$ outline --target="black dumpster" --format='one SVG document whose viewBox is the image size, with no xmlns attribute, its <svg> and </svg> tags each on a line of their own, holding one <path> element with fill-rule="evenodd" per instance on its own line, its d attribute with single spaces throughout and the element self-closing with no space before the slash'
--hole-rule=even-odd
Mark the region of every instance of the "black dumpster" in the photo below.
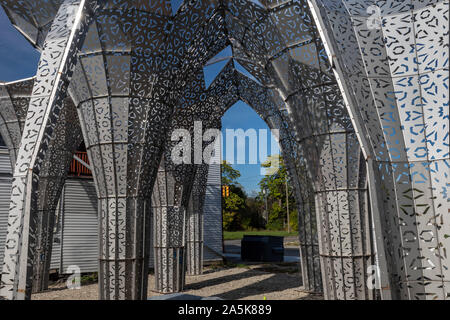
<svg viewBox="0 0 450 320">
<path fill-rule="evenodd" d="M 283 237 L 275 236 L 266 236 L 248 235 L 244 235 L 244 236 L 241 242 L 241 258 L 243 261 L 262 262 L 283 262 L 284 252 Z"/>
</svg>

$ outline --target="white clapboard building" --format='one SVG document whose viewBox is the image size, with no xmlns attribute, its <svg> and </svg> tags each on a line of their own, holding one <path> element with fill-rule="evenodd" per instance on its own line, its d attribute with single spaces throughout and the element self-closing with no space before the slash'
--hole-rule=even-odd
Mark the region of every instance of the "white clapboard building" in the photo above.
<svg viewBox="0 0 450 320">
<path fill-rule="evenodd" d="M 98 258 L 97 199 L 94 185 L 92 178 L 75 175 L 70 175 L 65 184 L 57 213 L 58 217 L 55 230 L 51 264 L 51 269 L 63 274 L 67 273 L 68 266 L 75 265 L 79 266 L 82 273 L 97 272 Z M 204 263 L 208 263 L 222 260 L 222 226 L 221 203 L 221 179 L 220 164 L 210 165 L 204 210 Z M 12 175 L 8 151 L 5 147 L 0 146 L 0 265 L 3 265 L 3 258 L 7 224 Z M 153 267 L 151 258 L 149 267 Z"/>
</svg>

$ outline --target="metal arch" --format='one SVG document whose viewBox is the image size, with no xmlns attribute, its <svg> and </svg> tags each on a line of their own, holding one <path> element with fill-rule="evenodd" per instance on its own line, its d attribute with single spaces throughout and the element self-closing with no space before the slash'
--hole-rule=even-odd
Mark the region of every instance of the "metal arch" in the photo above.
<svg viewBox="0 0 450 320">
<path fill-rule="evenodd" d="M 129 41 L 126 34 L 120 34 L 113 37 L 109 34 L 109 29 L 107 25 L 100 25 L 103 23 L 102 19 L 98 19 L 95 24 L 96 30 L 92 26 L 86 36 L 87 38 L 88 47 L 91 45 L 95 46 L 85 50 L 90 52 L 85 55 L 82 54 L 79 58 L 80 62 L 75 72 L 75 76 L 82 75 L 73 81 L 71 90 L 72 96 L 79 107 L 85 138 L 90 138 L 89 133 L 98 135 L 107 134 L 104 142 L 108 142 L 108 129 L 103 133 L 95 132 L 95 128 L 99 127 L 98 123 L 93 125 L 89 121 L 97 121 L 96 116 L 100 118 L 104 117 L 112 124 L 112 115 L 107 115 L 107 108 L 100 107 L 102 114 L 98 115 L 92 110 L 93 117 L 88 117 L 90 102 L 94 100 L 98 102 L 99 100 L 113 96 L 112 92 L 122 96 L 125 96 L 130 93 L 121 91 L 120 83 L 114 82 L 114 72 L 118 73 L 117 69 L 113 72 L 107 68 L 108 66 L 108 57 L 103 57 L 103 61 L 97 58 L 99 51 L 107 51 L 121 53 L 120 59 L 116 57 L 113 58 L 123 62 L 124 58 L 126 63 L 126 58 L 129 51 Z M 163 99 L 166 104 L 172 104 L 177 99 L 172 96 L 167 96 L 170 90 L 163 90 L 168 83 L 175 83 L 175 88 L 183 83 L 183 78 L 178 70 L 191 70 L 190 68 L 184 69 L 185 66 L 200 65 L 228 42 L 227 38 L 222 35 L 226 34 L 225 21 L 227 16 L 221 9 L 219 14 L 211 14 L 211 20 L 208 22 L 209 26 L 203 29 L 207 34 L 212 31 L 207 28 L 211 25 L 222 30 L 216 33 L 213 28 L 212 38 L 204 37 L 197 38 L 193 41 L 199 48 L 193 55 L 191 51 L 189 57 L 195 57 L 193 65 L 191 59 L 186 59 L 184 63 L 176 63 L 173 70 L 168 74 L 161 73 L 156 75 L 150 74 L 157 77 L 151 79 L 156 82 L 156 89 L 153 93 L 155 83 L 144 81 L 137 81 L 139 85 L 132 88 L 139 87 L 140 91 L 136 91 L 136 95 L 142 100 L 142 95 L 151 92 L 151 97 L 156 100 Z M 114 182 L 119 181 L 117 175 L 124 174 L 117 171 L 118 164 L 106 162 L 101 155 L 99 161 L 94 155 L 96 145 L 92 143 L 93 148 L 89 151 L 93 163 L 97 162 L 97 166 L 94 163 L 94 168 L 101 169 L 94 173 L 97 180 L 97 186 L 100 196 L 101 192 L 102 184 L 108 189 L 108 187 L 117 189 L 115 190 L 106 190 L 112 195 L 116 194 L 111 202 L 108 202 L 101 214 L 105 212 L 107 216 L 103 219 L 112 223 L 112 228 L 108 234 L 120 232 L 117 230 L 118 226 L 117 214 L 114 208 L 108 205 L 118 203 L 117 198 L 118 191 L 117 190 L 118 186 L 110 185 L 105 184 L 105 177 Z M 100 282 L 102 287 L 101 292 L 108 298 L 118 298 L 122 297 L 123 291 L 120 280 L 113 282 L 119 284 L 115 287 L 104 281 L 114 276 L 107 270 L 103 270 L 104 272 L 100 272 Z M 111 253 L 116 255 L 115 259 L 105 259 L 106 268 L 110 268 L 109 270 L 113 270 L 118 266 L 120 268 L 115 249 L 111 249 L 110 244 L 105 242 Z M 163 30 L 167 27 L 168 20 L 161 16 L 154 19 L 158 20 L 156 29 Z M 139 291 L 145 291 L 134 286 L 134 292 L 130 293 L 131 298 L 141 297 Z M 102 32 L 103 36 L 102 41 L 96 41 L 96 32 Z M 111 43 L 104 38 L 114 38 L 116 46 L 111 47 Z M 117 153 L 115 148 L 111 148 L 115 157 L 124 159 Z M 142 179 L 147 183 L 152 186 L 151 179 Z M 158 160 L 157 151 L 151 160 Z M 112 114 L 113 103 L 110 103 L 110 114 Z M 151 142 L 159 141 L 157 136 Z M 109 237 L 105 234 L 101 239 L 106 239 Z M 140 274 L 134 274 L 137 278 L 143 276 Z M 114 146 L 114 139 L 111 139 L 111 145 Z M 147 233 L 144 226 L 144 239 Z M 107 158 L 108 152 L 104 152 L 105 158 Z M 102 274 L 108 274 L 102 280 Z M 178 57 L 180 59 L 183 55 L 183 51 Z M 127 160 L 126 165 L 133 163 Z M 166 47 L 165 49 L 173 49 L 173 47 Z M 96 108 L 95 101 L 92 109 Z M 136 77 L 129 77 L 136 81 Z M 104 177 L 102 182 L 101 177 L 102 173 Z M 160 40 L 165 41 L 165 36 Z M 104 227 L 109 229 L 109 224 Z M 114 12 L 113 13 L 119 15 L 121 13 Z M 159 58 L 157 53 L 155 59 Z M 165 114 L 170 115 L 171 111 Z M 97 71 L 102 69 L 107 71 L 101 71 Z M 104 172 L 108 170 L 108 175 Z M 120 248 L 121 244 L 116 244 Z M 137 297 L 132 295 L 137 293 Z M 113 9 L 113 6 L 107 9 Z M 175 76 L 175 82 L 172 81 Z M 115 103 L 120 100 L 114 100 Z M 108 123 L 107 120 L 102 123 Z M 97 73 L 92 72 L 94 69 Z M 181 69 L 177 68 L 181 65 Z M 87 86 L 83 87 L 87 82 Z M 100 145 L 97 149 L 101 149 Z M 213 49 L 210 48 L 213 44 Z M 170 120 L 170 117 L 165 120 Z M 146 222 L 141 225 L 146 225 Z M 108 265 L 111 260 L 111 265 Z M 102 81 L 106 79 L 109 81 Z M 108 11 L 108 14 L 112 13 Z"/>
<path fill-rule="evenodd" d="M 288 139 L 292 145 L 294 138 L 291 136 L 289 128 L 284 127 L 289 123 L 282 119 L 279 109 L 283 108 L 279 106 L 280 100 L 276 103 L 278 95 L 274 89 L 264 88 L 248 78 L 235 69 L 233 65 L 233 61 L 230 61 L 219 75 L 211 86 L 210 91 L 214 92 L 213 96 L 223 97 L 226 90 L 221 90 L 220 95 L 215 92 L 217 84 L 223 84 L 224 89 L 228 87 L 228 92 L 232 91 L 232 95 L 237 94 L 235 98 L 223 104 L 224 108 L 219 108 L 222 110 L 220 116 L 224 113 L 238 100 L 242 100 L 252 107 L 272 129 L 280 129 L 283 137 L 280 141 L 282 148 L 283 154 L 288 161 L 297 158 L 292 148 L 288 147 L 289 144 Z M 301 220 L 301 225 L 304 225 L 305 235 L 301 242 L 304 244 L 302 257 L 304 257 L 303 270 L 303 279 L 306 290 L 314 292 L 321 292 L 322 290 L 318 248 L 317 231 L 315 224 L 315 217 L 314 206 L 308 205 L 302 206 L 304 199 L 296 198 L 300 208 L 305 208 L 305 219 Z M 299 176 L 295 171 L 290 171 L 293 175 L 292 179 L 297 180 Z M 306 175 L 301 175 L 304 185 L 308 185 Z M 299 188 L 296 192 L 296 195 L 300 192 Z M 297 182 L 295 186 L 300 186 Z"/>
<path fill-rule="evenodd" d="M 27 114 L 29 102 L 32 92 L 35 77 L 7 83 L 0 84 L 0 132 L 9 150 L 10 160 L 13 171 L 15 166 Z"/>
<path fill-rule="evenodd" d="M 400 298 L 448 298 L 447 238 L 448 180 L 448 49 L 448 0 L 412 2 L 385 2 L 380 5 L 380 15 L 384 22 L 378 29 L 369 29 L 368 2 L 360 0 L 342 1 L 261 1 L 262 7 L 246 0 L 185 2 L 173 17 L 170 0 L 153 5 L 131 1 L 119 11 L 120 1 L 67 0 L 47 9 L 46 21 L 29 2 L 2 0 L 11 22 L 38 48 L 44 48 L 30 103 L 21 146 L 16 160 L 14 188 L 11 205 L 5 263 L 0 294 L 7 298 L 28 298 L 35 231 L 40 185 L 48 185 L 43 175 L 51 143 L 62 144 L 54 137 L 69 82 L 71 96 L 77 108 L 93 169 L 100 203 L 101 230 L 100 297 L 106 299 L 141 299 L 146 297 L 146 261 L 149 251 L 150 197 L 155 179 L 162 176 L 162 186 L 181 175 L 167 162 L 168 132 L 176 121 L 189 129 L 191 119 L 202 119 L 213 125 L 228 107 L 243 96 L 242 79 L 231 61 L 208 89 L 200 89 L 207 97 L 204 103 L 187 102 L 182 98 L 188 83 L 195 84 L 197 72 L 221 50 L 231 43 L 234 58 L 264 87 L 276 108 L 260 110 L 272 127 L 282 125 L 284 154 L 291 154 L 289 167 L 295 184 L 312 181 L 315 204 L 309 190 L 297 190 L 297 202 L 316 211 L 323 285 L 326 297 L 332 299 L 374 299 L 375 291 L 366 288 L 367 266 L 374 264 L 371 217 L 368 210 L 367 171 L 369 175 L 378 260 L 383 275 L 389 275 L 390 287 L 382 286 L 382 296 Z M 178 211 L 165 216 L 178 217 L 177 228 L 184 234 L 184 216 L 196 167 L 185 167 L 179 172 L 187 172 L 186 181 L 178 183 Z M 313 252 L 306 264 L 316 270 L 313 241 L 304 250 Z M 207 120 L 195 111 L 196 107 L 213 116 Z M 416 50 L 400 52 L 392 48 L 411 46 Z M 258 95 L 252 98 L 258 106 L 265 103 Z M 147 29 L 138 28 L 145 21 L 151 21 Z M 162 156 L 165 161 L 157 173 Z M 175 191 L 172 183 L 166 190 Z M 433 38 L 444 39 L 436 44 Z M 187 113 L 179 112 L 185 105 Z"/>
<path fill-rule="evenodd" d="M 305 2 L 290 1 L 282 5 L 274 4 L 269 10 L 239 1 L 231 1 L 229 7 L 230 19 L 228 29 L 233 40 L 235 58 L 243 57 L 241 64 L 257 79 L 266 86 L 277 88 L 286 103 L 290 127 L 294 129 L 296 142 L 300 145 L 305 156 L 310 176 L 314 184 L 320 246 L 322 273 L 325 297 L 331 299 L 375 299 L 375 292 L 366 287 L 367 267 L 374 264 L 374 254 L 371 241 L 371 223 L 367 205 L 367 189 L 365 171 L 365 163 L 349 117 L 331 68 L 323 54 L 323 48 L 312 17 Z"/>
<path fill-rule="evenodd" d="M 33 292 L 40 292 L 48 289 L 49 273 L 53 240 L 53 234 L 55 222 L 55 213 L 70 167 L 74 154 L 83 141 L 81 127 L 80 127 L 76 109 L 70 97 L 66 97 L 59 118 L 54 130 L 53 136 L 43 162 L 39 175 L 38 194 L 39 194 L 38 205 L 38 211 L 36 215 L 36 238 L 35 257 L 33 265 L 33 279 L 32 288 Z"/>
<path fill-rule="evenodd" d="M 255 110 L 268 125 L 271 130 L 278 129 L 280 132 L 279 142 L 283 158 L 288 169 L 288 175 L 294 186 L 294 194 L 299 212 L 298 214 L 299 224 L 299 237 L 300 243 L 302 282 L 305 290 L 311 292 L 319 293 L 323 292 L 321 270 L 319 259 L 319 248 L 314 201 L 314 195 L 312 191 L 312 184 L 309 178 L 304 163 L 303 165 L 304 157 L 300 157 L 295 147 L 295 139 L 292 135 L 288 124 L 281 113 L 279 103 L 285 103 L 279 100 L 279 96 L 276 90 L 272 88 L 264 88 L 237 71 L 234 73 L 238 83 L 240 98 Z"/>
<path fill-rule="evenodd" d="M 55 211 L 70 165 L 73 154 L 82 141 L 81 131 L 75 108 L 70 98 L 66 98 L 58 121 L 55 127 L 48 151 L 43 162 L 43 167 L 39 174 L 38 197 L 37 211 L 29 214 L 36 217 L 36 245 L 35 260 L 33 264 L 33 292 L 39 292 L 48 288 L 48 275 L 52 244 L 53 228 L 55 221 Z M 29 102 L 31 98 L 35 77 L 28 79 L 11 82 L 0 86 L 2 94 L 0 105 L 0 116 L 2 120 L 1 131 L 7 144 L 13 169 L 15 164 L 15 160 L 20 146 L 20 142 L 26 118 Z"/>
<path fill-rule="evenodd" d="M 61 81 L 70 79 L 70 74 L 74 61 L 73 57 L 84 34 L 83 29 L 86 25 L 89 15 L 78 15 L 68 16 L 67 12 L 75 8 L 75 13 L 85 10 L 85 6 L 92 4 L 84 1 L 66 1 L 61 6 L 46 39 L 47 49 L 42 54 L 28 110 L 28 114 L 14 173 L 13 190 L 22 190 L 18 193 L 12 192 L 5 252 L 5 259 L 3 268 L 0 295 L 9 299 L 18 299 L 29 298 L 31 291 L 31 278 L 34 248 L 35 246 L 34 239 L 36 220 L 36 216 L 32 215 L 38 204 L 38 188 L 39 174 L 56 124 L 57 124 L 64 97 L 64 93 L 67 88 L 67 81 Z M 53 55 L 56 51 L 60 55 Z"/>
</svg>

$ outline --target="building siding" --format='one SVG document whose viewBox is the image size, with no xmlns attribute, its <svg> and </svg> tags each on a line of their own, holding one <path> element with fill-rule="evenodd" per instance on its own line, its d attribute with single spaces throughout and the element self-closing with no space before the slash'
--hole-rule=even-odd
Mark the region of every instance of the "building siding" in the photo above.
<svg viewBox="0 0 450 320">
<path fill-rule="evenodd" d="M 57 227 L 57 231 L 54 237 L 54 248 L 52 251 L 52 256 L 51 269 L 58 269 L 60 273 L 65 273 L 68 267 L 74 265 L 78 266 L 82 272 L 96 272 L 98 263 L 98 227 L 97 201 L 94 183 L 91 179 L 80 179 L 72 178 L 67 180 L 63 192 L 63 201 L 60 205 Z M 61 265 L 61 250 L 63 259 Z"/>
<path fill-rule="evenodd" d="M 3 263 L 6 233 L 8 222 L 8 217 L 9 205 L 11 186 L 12 182 L 11 178 L 0 177 L 0 262 Z"/>
<path fill-rule="evenodd" d="M 63 192 L 63 196 L 57 210 L 58 217 L 55 230 L 51 262 L 51 269 L 56 269 L 60 274 L 65 274 L 69 266 L 74 265 L 78 266 L 82 273 L 97 272 L 98 260 L 98 224 L 97 201 L 94 183 L 91 179 L 69 178 L 66 182 Z M 210 166 L 204 209 L 204 261 L 214 261 L 222 259 L 222 229 L 221 206 L 220 165 L 216 164 Z M 0 264 L 2 265 L 7 226 L 12 177 L 9 155 L 7 149 L 0 149 Z M 150 266 L 153 266 L 152 260 L 153 252 L 151 252 Z"/>
<path fill-rule="evenodd" d="M 3 263 L 5 241 L 6 237 L 6 233 L 8 222 L 8 216 L 10 200 L 10 196 L 12 183 L 12 171 L 10 163 L 8 150 L 0 147 L 0 263 L 0 267 Z"/>
<path fill-rule="evenodd" d="M 11 177 L 12 175 L 12 169 L 11 167 L 9 154 L 7 149 L 3 147 L 0 146 L 0 176 L 7 176 Z"/>
<path fill-rule="evenodd" d="M 208 180 L 207 184 L 204 208 L 204 261 L 221 260 L 223 255 L 222 234 L 222 219 L 221 196 L 221 171 L 220 164 L 211 164 L 209 167 Z"/>
</svg>

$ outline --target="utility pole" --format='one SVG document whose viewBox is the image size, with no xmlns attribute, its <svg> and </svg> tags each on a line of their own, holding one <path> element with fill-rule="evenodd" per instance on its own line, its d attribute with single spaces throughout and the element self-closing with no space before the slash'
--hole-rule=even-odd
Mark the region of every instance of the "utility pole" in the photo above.
<svg viewBox="0 0 450 320">
<path fill-rule="evenodd" d="M 265 189 L 263 189 L 263 191 L 265 199 L 265 221 L 267 225 L 268 222 L 268 211 L 267 196 L 267 190 Z"/>
<path fill-rule="evenodd" d="M 288 185 L 287 174 L 286 176 L 285 184 L 286 188 L 286 198 L 287 214 L 287 221 L 288 233 L 290 233 L 291 232 L 290 227 L 290 223 L 289 206 L 289 200 L 288 189 Z"/>
</svg>

